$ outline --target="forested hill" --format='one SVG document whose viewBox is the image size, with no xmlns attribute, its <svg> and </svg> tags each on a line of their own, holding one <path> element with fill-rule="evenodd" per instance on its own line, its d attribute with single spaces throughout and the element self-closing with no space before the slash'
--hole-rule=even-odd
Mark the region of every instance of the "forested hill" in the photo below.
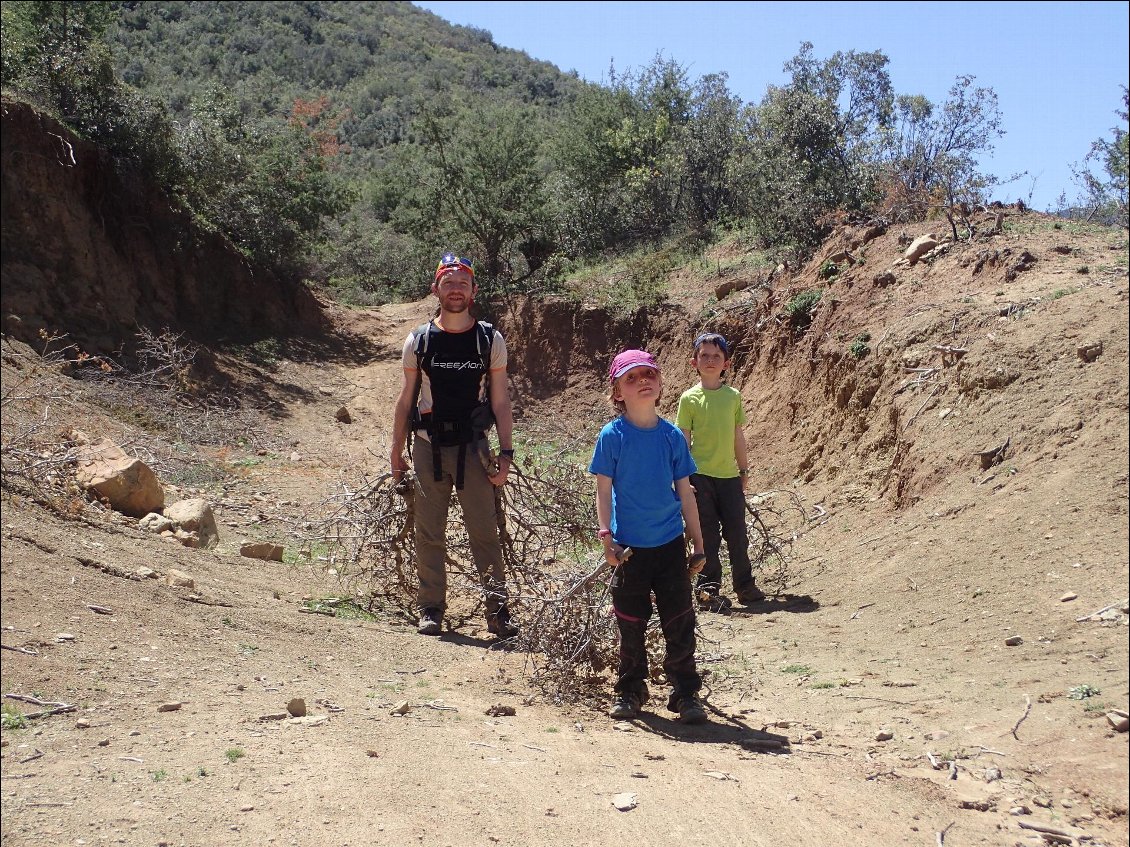
<svg viewBox="0 0 1130 847">
<path fill-rule="evenodd" d="M 332 113 L 343 116 L 336 132 L 356 163 L 369 164 L 381 160 L 380 150 L 408 139 L 411 123 L 424 104 L 442 94 L 462 101 L 489 94 L 521 104 L 554 109 L 583 83 L 548 63 L 534 60 L 523 52 L 497 46 L 488 31 L 453 25 L 406 2 L 125 2 L 118 4 L 117 22 L 107 33 L 122 80 L 140 89 L 160 93 L 176 115 L 186 115 L 192 99 L 217 82 L 246 109 L 288 115 L 295 101 L 328 97 Z"/>
</svg>

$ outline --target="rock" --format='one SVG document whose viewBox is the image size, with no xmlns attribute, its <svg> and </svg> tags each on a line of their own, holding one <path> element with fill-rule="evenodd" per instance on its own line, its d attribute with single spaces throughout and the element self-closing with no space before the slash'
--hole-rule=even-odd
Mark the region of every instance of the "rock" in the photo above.
<svg viewBox="0 0 1130 847">
<path fill-rule="evenodd" d="M 140 566 L 134 570 L 131 576 L 136 579 L 142 579 L 155 578 L 159 575 L 153 570 L 144 566 Z"/>
<path fill-rule="evenodd" d="M 107 501 L 114 510 L 130 516 L 140 518 L 152 512 L 160 511 L 164 504 L 164 492 L 159 480 L 150 468 L 139 459 L 130 456 L 107 438 L 96 444 L 78 446 L 77 451 L 75 476 L 79 484 Z"/>
<path fill-rule="evenodd" d="M 1002 773 L 1000 769 L 996 767 L 989 767 L 985 769 L 984 774 L 985 781 L 990 783 L 1002 779 Z"/>
<path fill-rule="evenodd" d="M 185 573 L 176 569 L 170 569 L 165 575 L 165 583 L 171 586 L 186 588 L 191 590 L 195 588 L 194 581 L 192 577 Z"/>
<path fill-rule="evenodd" d="M 1042 808 L 1050 808 L 1052 804 L 1051 800 L 1045 796 L 1037 796 L 1032 799 L 1033 804 Z"/>
<path fill-rule="evenodd" d="M 1004 642 L 1006 646 L 1018 646 L 1023 644 L 1024 642 L 1022 637 L 1018 635 L 1007 637 Z"/>
<path fill-rule="evenodd" d="M 391 715 L 400 716 L 408 714 L 412 709 L 411 704 L 407 701 L 401 701 L 400 703 L 396 704 L 390 712 Z"/>
<path fill-rule="evenodd" d="M 1119 714 L 1113 711 L 1107 713 L 1106 717 L 1112 728 L 1117 732 L 1127 732 L 1130 727 L 1130 719 L 1124 714 Z"/>
<path fill-rule="evenodd" d="M 283 561 L 284 547 L 270 542 L 248 542 L 240 546 L 240 555 L 246 557 L 269 561 Z"/>
<path fill-rule="evenodd" d="M 152 512 L 142 517 L 139 523 L 140 527 L 145 530 L 156 534 L 160 534 L 168 530 L 174 529 L 174 523 L 165 516 L 155 512 Z"/>
<path fill-rule="evenodd" d="M 176 502 L 164 509 L 163 514 L 185 532 L 194 533 L 199 539 L 200 545 L 204 547 L 213 547 L 220 541 L 213 511 L 210 506 L 204 499 L 194 498 Z"/>
<path fill-rule="evenodd" d="M 938 241 L 936 236 L 932 234 L 926 234 L 914 240 L 906 250 L 903 257 L 912 265 L 918 261 L 924 255 L 938 246 Z"/>
<path fill-rule="evenodd" d="M 301 717 L 307 715 L 307 709 L 306 704 L 303 698 L 295 697 L 288 701 L 286 708 L 288 713 L 293 717 Z"/>
<path fill-rule="evenodd" d="M 68 643 L 73 642 L 77 639 L 74 634 L 64 632 L 57 634 L 55 639 L 56 643 Z"/>
<path fill-rule="evenodd" d="M 341 406 L 334 415 L 337 421 L 344 424 L 352 424 L 352 419 L 348 410 L 345 406 Z"/>
<path fill-rule="evenodd" d="M 308 726 L 317 726 L 328 722 L 328 715 L 307 715 L 305 716 L 291 718 L 288 723 L 297 725 Z"/>
<path fill-rule="evenodd" d="M 892 285 L 896 282 L 896 278 L 895 274 L 888 271 L 883 273 L 878 274 L 873 277 L 873 284 L 880 287 L 886 287 Z"/>
<path fill-rule="evenodd" d="M 882 729 L 876 733 L 875 740 L 881 742 L 892 740 L 894 737 L 893 731 L 886 729 Z"/>
<path fill-rule="evenodd" d="M 1099 340 L 1090 343 L 1079 345 L 1076 352 L 1079 358 L 1083 361 L 1089 363 L 1095 361 L 1103 352 L 1103 342 Z"/>
<path fill-rule="evenodd" d="M 1031 814 L 1031 809 L 1025 805 L 1019 805 L 1011 808 L 1009 814 L 1013 816 L 1022 816 Z"/>
<path fill-rule="evenodd" d="M 1067 592 L 1059 598 L 1061 602 L 1068 602 L 1077 599 L 1078 595 L 1073 592 Z"/>
<path fill-rule="evenodd" d="M 85 718 L 81 718 L 76 721 L 75 726 L 76 729 L 87 729 L 91 727 L 92 723 L 89 719 Z"/>
<path fill-rule="evenodd" d="M 638 803 L 636 794 L 624 792 L 614 795 L 611 801 L 615 808 L 621 811 L 629 811 L 637 807 Z"/>
<path fill-rule="evenodd" d="M 512 706 L 497 704 L 488 708 L 485 713 L 489 716 L 514 716 L 516 712 L 515 708 Z"/>
<path fill-rule="evenodd" d="M 181 709 L 184 704 L 181 702 L 168 702 L 157 707 L 158 713 L 177 711 Z"/>
<path fill-rule="evenodd" d="M 287 719 L 290 717 L 289 712 L 278 712 L 276 713 L 270 713 L 260 716 L 257 720 L 264 721 L 279 721 Z"/>
</svg>

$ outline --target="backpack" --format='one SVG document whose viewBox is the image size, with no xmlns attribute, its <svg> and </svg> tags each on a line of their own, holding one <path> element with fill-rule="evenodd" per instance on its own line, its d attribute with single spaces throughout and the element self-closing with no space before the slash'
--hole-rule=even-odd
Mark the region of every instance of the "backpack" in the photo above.
<svg viewBox="0 0 1130 847">
<path fill-rule="evenodd" d="M 460 409 L 444 409 L 450 400 L 443 392 L 437 392 L 432 367 L 437 345 L 435 339 L 443 333 L 431 320 L 412 330 L 413 346 L 417 363 L 417 373 L 408 432 L 408 449 L 411 454 L 412 435 L 421 428 L 427 432 L 432 445 L 434 474 L 436 482 L 442 479 L 441 446 L 459 446 L 459 451 L 455 482 L 457 490 L 463 488 L 467 445 L 479 442 L 494 423 L 489 394 L 489 372 L 495 330 L 491 322 L 477 321 L 473 331 L 475 335 L 475 349 L 479 363 L 478 373 L 474 378 L 474 392 L 486 395 L 486 399 Z M 432 411 L 421 415 L 418 405 L 422 376 L 427 372 L 432 386 Z M 465 389 L 471 391 L 471 382 L 466 382 Z M 469 375 L 456 379 L 471 379 Z M 488 381 L 484 392 L 484 380 Z"/>
</svg>

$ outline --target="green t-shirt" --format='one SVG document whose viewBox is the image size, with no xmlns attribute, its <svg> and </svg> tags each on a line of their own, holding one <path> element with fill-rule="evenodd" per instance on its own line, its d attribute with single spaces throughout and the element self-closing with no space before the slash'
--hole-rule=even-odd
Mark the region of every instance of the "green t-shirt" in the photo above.
<svg viewBox="0 0 1130 847">
<path fill-rule="evenodd" d="M 725 385 L 713 390 L 705 390 L 700 383 L 681 394 L 676 417 L 676 425 L 691 434 L 691 453 L 700 474 L 718 478 L 732 478 L 740 475 L 735 452 L 735 428 L 746 423 L 741 394 L 733 387 Z"/>
</svg>

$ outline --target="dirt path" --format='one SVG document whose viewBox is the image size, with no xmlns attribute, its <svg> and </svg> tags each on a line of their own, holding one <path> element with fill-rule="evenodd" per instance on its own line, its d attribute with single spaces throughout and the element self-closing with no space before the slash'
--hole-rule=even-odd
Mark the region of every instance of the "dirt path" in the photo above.
<svg viewBox="0 0 1130 847">
<path fill-rule="evenodd" d="M 1092 844 L 1126 845 L 1127 744 L 1066 690 L 1091 679 L 1126 679 L 1126 627 L 1077 624 L 1073 617 L 1101 607 L 1112 589 L 1099 568 L 1032 568 L 1032 584 L 1014 592 L 971 554 L 991 536 L 956 538 L 941 516 L 914 510 L 894 518 L 877 504 L 845 506 L 798 549 L 792 593 L 740 614 L 702 616 L 700 650 L 712 716 L 705 727 L 682 727 L 664 710 L 660 691 L 637 723 L 616 723 L 592 709 L 555 707 L 527 686 L 525 656 L 500 652 L 476 622 L 438 639 L 424 638 L 394 615 L 357 621 L 300 613 L 302 598 L 334 596 L 338 584 L 316 568 L 240 558 L 239 541 L 278 536 L 340 480 L 385 469 L 392 402 L 400 381 L 399 342 L 426 313 L 426 304 L 409 304 L 352 316 L 351 328 L 381 341 L 382 354 L 364 365 L 276 362 L 274 378 L 301 388 L 309 402 L 288 406 L 279 427 L 293 440 L 292 453 L 261 456 L 227 484 L 217 507 L 222 543 L 216 551 L 191 551 L 122 524 L 67 524 L 19 500 L 3 504 L 3 644 L 33 652 L 3 652 L 3 690 L 77 707 L 3 734 L 2 845 L 85 844 L 176 845 L 558 845 L 563 844 L 938 845 L 1011 844 L 1041 843 L 1021 820 L 1093 837 Z M 923 569 L 913 566 L 915 548 L 940 551 L 971 573 L 965 597 L 940 597 Z M 139 566 L 190 573 L 194 590 L 127 577 Z M 306 701 L 307 719 L 284 717 L 290 699 Z M 617 795 L 633 795 L 634 809 L 618 811 Z M 513 716 L 490 716 L 494 705 L 513 707 Z M 1003 646 L 1012 632 L 1023 633 L 1023 646 Z M 1081 602 L 1059 602 L 1069 587 Z M 343 404 L 354 422 L 334 419 Z"/>
</svg>

